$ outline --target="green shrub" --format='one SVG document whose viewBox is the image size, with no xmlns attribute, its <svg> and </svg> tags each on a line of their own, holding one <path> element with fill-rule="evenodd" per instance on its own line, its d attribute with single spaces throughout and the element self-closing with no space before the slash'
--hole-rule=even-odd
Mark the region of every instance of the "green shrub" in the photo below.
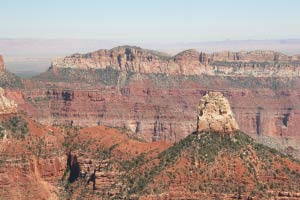
<svg viewBox="0 0 300 200">
<path fill-rule="evenodd" d="M 4 128 L 7 131 L 8 135 L 18 139 L 24 139 L 26 135 L 29 131 L 28 124 L 22 117 L 18 116 L 15 116 L 11 118 L 2 122 L 1 125 L 2 130 L 1 131 L 3 135 Z M 0 134 L 1 136 L 1 132 Z"/>
</svg>

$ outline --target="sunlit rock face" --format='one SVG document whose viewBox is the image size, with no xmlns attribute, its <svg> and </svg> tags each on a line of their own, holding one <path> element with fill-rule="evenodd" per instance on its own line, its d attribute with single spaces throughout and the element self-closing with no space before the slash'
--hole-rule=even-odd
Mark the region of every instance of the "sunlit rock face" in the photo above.
<svg viewBox="0 0 300 200">
<path fill-rule="evenodd" d="M 4 96 L 4 89 L 0 87 L 0 114 L 8 114 L 17 113 L 17 105 L 14 101 L 10 100 Z"/>
<path fill-rule="evenodd" d="M 218 92 L 209 92 L 209 93 L 202 97 L 199 103 L 199 109 L 197 129 L 198 132 L 209 131 L 227 133 L 231 133 L 237 130 L 238 129 L 238 125 L 233 116 L 233 114 L 228 100 L 224 97 L 222 93 Z"/>
</svg>

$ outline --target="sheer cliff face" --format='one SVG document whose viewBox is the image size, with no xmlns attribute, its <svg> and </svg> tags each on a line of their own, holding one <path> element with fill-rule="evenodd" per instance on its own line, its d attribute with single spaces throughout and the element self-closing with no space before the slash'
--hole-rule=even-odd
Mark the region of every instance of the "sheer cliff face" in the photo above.
<svg viewBox="0 0 300 200">
<path fill-rule="evenodd" d="M 100 50 L 86 54 L 76 54 L 60 59 L 53 60 L 52 65 L 53 69 L 62 68 L 91 69 L 104 69 L 108 67 L 121 71 L 131 72 L 160 74 L 179 75 L 195 75 L 204 74 L 229 76 L 232 75 L 246 76 L 250 75 L 257 76 L 299 76 L 300 72 L 299 66 L 300 58 L 298 55 L 288 56 L 281 53 L 270 51 L 233 52 L 220 52 L 209 54 L 202 52 L 200 53 L 195 50 L 186 50 L 174 56 L 173 57 L 163 53 L 155 51 L 142 49 L 138 47 L 124 46 L 120 47 L 117 47 L 110 50 Z"/>
</svg>

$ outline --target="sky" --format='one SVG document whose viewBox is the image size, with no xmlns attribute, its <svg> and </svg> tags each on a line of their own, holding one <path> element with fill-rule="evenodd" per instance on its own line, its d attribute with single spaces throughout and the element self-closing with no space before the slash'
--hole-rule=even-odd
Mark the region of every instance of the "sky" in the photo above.
<svg viewBox="0 0 300 200">
<path fill-rule="evenodd" d="M 300 38 L 300 0 L 294 0 L 25 0 L 0 0 L 1 9 L 0 14 L 0 38 L 31 38 L 60 39 L 95 39 L 119 41 L 156 43 L 173 42 L 198 42 L 205 41 L 238 40 L 281 39 Z"/>
</svg>

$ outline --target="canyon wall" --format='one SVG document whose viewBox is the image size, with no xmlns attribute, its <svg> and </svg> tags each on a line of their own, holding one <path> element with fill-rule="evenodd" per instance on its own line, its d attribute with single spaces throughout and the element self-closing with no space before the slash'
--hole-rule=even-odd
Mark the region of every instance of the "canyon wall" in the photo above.
<svg viewBox="0 0 300 200">
<path fill-rule="evenodd" d="M 300 109 L 300 92 L 296 86 L 300 83 L 298 79 L 289 80 L 285 83 L 279 83 L 283 79 L 277 80 L 271 79 L 270 83 L 265 79 L 259 79 L 260 85 L 254 85 L 259 80 L 246 78 L 228 79 L 211 76 L 197 77 L 183 77 L 179 80 L 169 76 L 167 80 L 158 80 L 136 74 L 130 79 L 128 84 L 104 86 L 97 85 L 83 89 L 76 88 L 78 83 L 65 83 L 65 89 L 54 87 L 63 84 L 51 82 L 49 88 L 28 90 L 18 95 L 12 91 L 7 94 L 17 101 L 20 109 L 26 111 L 29 116 L 46 124 L 61 124 L 87 126 L 104 125 L 114 127 L 120 127 L 147 141 L 165 140 L 173 142 L 181 139 L 197 129 L 195 123 L 197 116 L 197 111 L 198 100 L 209 91 L 220 91 L 228 98 L 237 121 L 241 130 L 254 137 L 267 140 L 272 145 L 283 145 L 281 147 L 291 147 L 297 150 L 300 145 L 297 141 L 300 136 L 299 131 Z M 278 144 L 273 143 L 272 138 Z"/>
<path fill-rule="evenodd" d="M 300 166 L 295 160 L 281 154 L 275 150 L 255 144 L 253 139 L 249 138 L 239 131 L 232 132 L 229 137 L 215 132 L 203 132 L 197 135 L 191 134 L 179 143 L 171 144 L 163 141 L 147 143 L 117 130 L 103 126 L 99 126 L 80 128 L 76 127 L 46 126 L 38 123 L 21 114 L 22 115 L 0 115 L 0 123 L 8 134 L 0 137 L 0 197 L 6 199 L 127 199 L 188 198 L 196 199 L 213 198 L 232 199 L 238 197 L 244 199 L 250 196 L 264 195 L 278 199 L 295 198 L 300 196 L 298 187 Z M 49 99 L 56 98 L 71 102 L 78 98 L 79 93 L 68 90 L 55 90 L 55 94 L 46 93 Z M 28 130 L 23 138 L 16 137 L 11 132 L 16 116 L 27 124 Z M 228 102 L 219 92 L 222 99 L 212 103 L 219 105 L 225 105 L 225 109 L 221 109 L 223 114 L 228 111 L 232 118 Z M 104 100 L 91 91 L 90 96 L 93 100 Z M 206 110 L 206 114 L 218 115 L 214 110 Z M 242 185 L 245 189 L 240 192 L 235 189 Z M 34 92 L 36 98 L 43 93 Z M 92 103 L 86 99 L 85 104 Z M 257 182 L 264 186 L 263 190 L 260 186 Z M 196 125 L 195 117 L 192 123 Z M 196 116 L 199 110 L 195 109 Z M 195 101 L 199 101 L 198 97 Z"/>
<path fill-rule="evenodd" d="M 223 75 L 256 76 L 260 77 L 267 76 L 299 76 L 300 72 L 299 68 L 300 62 L 300 55 L 288 56 L 278 52 L 269 51 L 231 52 L 220 52 L 208 54 L 194 50 L 188 50 L 181 52 L 174 56 L 172 56 L 156 51 L 148 50 L 137 47 L 127 46 L 122 46 L 107 50 L 100 50 L 85 54 L 75 54 L 62 58 L 54 59 L 52 63 L 52 69 L 63 68 L 90 69 L 103 69 L 109 67 L 121 71 L 141 73 L 159 73 L 173 75 L 194 75 L 198 74 Z"/>
<path fill-rule="evenodd" d="M 173 57 L 158 52 L 132 47 L 120 47 L 109 50 L 101 50 L 84 55 L 76 54 L 54 62 L 48 71 L 24 83 L 26 90 L 8 90 L 7 95 L 16 101 L 22 111 L 27 112 L 29 116 L 45 124 L 66 124 L 76 126 L 85 126 L 104 125 L 114 127 L 120 127 L 134 135 L 147 141 L 165 140 L 173 142 L 181 139 L 197 129 L 194 122 L 197 117 L 196 109 L 199 99 L 209 91 L 220 91 L 228 98 L 241 130 L 269 145 L 280 148 L 300 149 L 300 145 L 297 141 L 300 136 L 298 122 L 300 118 L 300 92 L 299 88 L 300 80 L 296 69 L 299 56 L 286 56 L 280 53 L 260 51 L 231 53 L 227 52 L 207 54 L 193 50 L 184 51 Z M 278 76 L 278 70 L 283 72 Z"/>
</svg>

